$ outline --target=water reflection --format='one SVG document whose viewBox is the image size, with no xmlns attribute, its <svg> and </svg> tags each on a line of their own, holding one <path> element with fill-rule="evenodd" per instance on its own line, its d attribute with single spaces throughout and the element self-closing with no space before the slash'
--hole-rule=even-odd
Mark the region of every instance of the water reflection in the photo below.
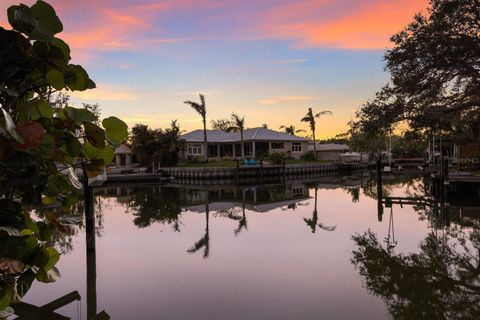
<svg viewBox="0 0 480 320">
<path fill-rule="evenodd" d="M 306 181 L 287 181 L 281 184 L 237 186 L 182 186 L 168 185 L 103 187 L 95 190 L 95 219 L 106 220 L 106 224 L 71 220 L 72 237 L 95 235 L 102 244 L 97 248 L 86 243 L 86 283 L 86 307 L 89 317 L 104 308 L 115 318 L 132 318 L 132 313 L 116 301 L 126 301 L 117 288 L 123 288 L 132 297 L 143 296 L 135 301 L 139 318 L 191 319 L 205 318 L 258 319 L 316 319 L 320 311 L 327 318 L 353 318 L 358 311 L 359 317 L 385 319 L 385 305 L 392 318 L 425 319 L 461 318 L 474 320 L 479 311 L 480 293 L 480 217 L 477 205 L 471 196 L 464 199 L 454 197 L 443 203 L 429 194 L 429 180 L 405 175 L 385 176 L 379 190 L 375 174 L 317 179 Z M 115 258 L 120 239 L 136 252 L 125 251 L 122 258 Z M 69 241 L 69 250 L 64 250 L 66 259 L 75 254 L 74 242 Z M 352 308 L 333 308 L 333 301 L 341 301 Z M 219 302 L 236 312 L 215 308 Z M 127 261 L 132 267 L 121 267 L 117 261 Z M 369 298 L 367 292 L 382 299 L 377 302 Z M 58 246 L 64 246 L 66 240 L 59 238 Z M 325 286 L 336 289 L 324 291 Z M 361 287 L 360 277 L 367 291 Z M 118 279 L 126 284 L 118 286 Z M 350 262 L 358 269 L 355 273 Z M 151 286 L 152 280 L 160 285 Z"/>
<path fill-rule="evenodd" d="M 370 230 L 352 236 L 355 246 L 351 260 L 358 270 L 368 291 L 382 299 L 394 319 L 476 319 L 480 313 L 480 221 L 479 208 L 456 206 L 445 201 L 444 192 L 439 199 L 432 196 L 428 179 L 423 179 L 406 185 L 406 196 L 400 197 L 390 196 L 381 183 L 377 185 L 378 215 L 380 221 L 386 207 L 390 212 L 387 238 L 382 241 L 378 239 L 378 234 Z M 413 253 L 396 250 L 397 244 L 394 226 L 394 207 L 411 206 L 418 215 L 419 219 L 429 221 L 430 233 L 418 244 L 419 252 Z M 477 219 L 465 216 L 467 212 L 473 212 Z M 453 192 L 450 200 L 459 201 Z M 470 185 L 469 190 L 477 188 Z M 451 224 L 452 214 L 454 220 Z"/>
</svg>

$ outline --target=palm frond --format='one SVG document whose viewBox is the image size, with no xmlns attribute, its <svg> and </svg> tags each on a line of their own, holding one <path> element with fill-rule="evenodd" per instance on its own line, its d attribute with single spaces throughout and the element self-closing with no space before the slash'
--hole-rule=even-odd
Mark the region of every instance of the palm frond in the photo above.
<svg viewBox="0 0 480 320">
<path fill-rule="evenodd" d="M 308 115 L 304 117 L 300 120 L 303 122 L 310 122 L 311 121 L 311 117 L 309 117 Z"/>
<path fill-rule="evenodd" d="M 325 110 L 327 111 L 322 111 L 316 114 L 315 117 L 318 118 L 323 115 L 328 115 L 326 114 L 330 115 L 334 115 L 333 114 L 331 111 Z"/>
<path fill-rule="evenodd" d="M 245 118 L 246 117 L 241 117 L 237 114 L 236 113 L 232 113 L 231 117 L 232 119 L 233 124 L 234 122 L 234 127 L 236 127 L 238 131 L 242 131 L 244 130 Z"/>
</svg>

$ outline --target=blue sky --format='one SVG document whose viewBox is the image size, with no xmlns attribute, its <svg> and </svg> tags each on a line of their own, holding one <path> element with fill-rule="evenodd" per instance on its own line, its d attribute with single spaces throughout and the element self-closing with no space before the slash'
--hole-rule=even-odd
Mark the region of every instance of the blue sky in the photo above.
<svg viewBox="0 0 480 320">
<path fill-rule="evenodd" d="M 389 36 L 400 30 L 419 12 L 426 13 L 428 2 L 424 0 L 265 0 L 259 1 L 215 0 L 108 0 L 96 1 L 50 0 L 64 23 L 64 33 L 60 34 L 71 46 L 73 62 L 82 64 L 97 83 L 98 89 L 72 95 L 75 104 L 99 102 L 105 115 L 116 115 L 126 120 L 128 124 L 143 123 L 155 128 L 167 126 L 172 119 L 177 119 L 185 130 L 200 128 L 198 116 L 182 101 L 198 99 L 198 92 L 206 94 L 209 120 L 227 117 L 233 112 L 245 116 L 248 128 L 266 123 L 275 129 L 282 125 L 294 125 L 298 128 L 306 126 L 299 121 L 309 105 L 316 111 L 331 110 L 334 114 L 319 121 L 317 136 L 330 137 L 345 130 L 355 110 L 389 80 L 384 70 L 383 53 L 389 46 Z M 5 12 L 9 1 L 1 0 L 0 11 Z M 8 27 L 5 14 L 0 21 L 1 26 Z"/>
</svg>

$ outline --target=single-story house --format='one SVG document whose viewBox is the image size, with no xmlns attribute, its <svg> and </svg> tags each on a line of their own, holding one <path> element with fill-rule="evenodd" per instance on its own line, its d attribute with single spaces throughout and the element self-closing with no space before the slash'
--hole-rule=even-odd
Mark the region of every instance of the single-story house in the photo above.
<svg viewBox="0 0 480 320">
<path fill-rule="evenodd" d="M 244 153 L 245 157 L 257 157 L 263 154 L 279 153 L 283 153 L 286 157 L 299 158 L 308 151 L 307 143 L 307 139 L 279 132 L 261 127 L 244 130 Z M 207 130 L 207 150 L 208 158 L 237 158 L 241 157 L 241 138 L 239 132 L 228 132 L 217 130 Z M 179 159 L 184 160 L 195 157 L 204 157 L 204 152 L 203 148 L 204 134 L 203 130 L 199 129 L 182 135 L 179 139 L 180 144 Z"/>
<path fill-rule="evenodd" d="M 341 161 L 342 154 L 349 151 L 349 147 L 345 144 L 327 143 L 316 143 L 316 157 L 318 160 L 335 161 Z M 308 146 L 309 151 L 314 151 L 314 146 L 311 142 Z"/>
</svg>

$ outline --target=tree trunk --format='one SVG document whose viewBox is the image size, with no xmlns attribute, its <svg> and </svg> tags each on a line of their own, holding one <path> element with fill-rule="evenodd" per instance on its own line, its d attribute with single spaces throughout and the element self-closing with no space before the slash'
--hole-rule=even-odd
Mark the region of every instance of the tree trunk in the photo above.
<svg viewBox="0 0 480 320">
<path fill-rule="evenodd" d="M 316 145 L 315 130 L 312 130 L 313 141 L 314 147 L 314 156 L 316 160 L 317 158 Z"/>
<path fill-rule="evenodd" d="M 208 150 L 207 135 L 206 122 L 206 118 L 203 118 L 204 134 L 204 147 L 203 145 L 204 151 L 204 158 L 207 163 L 208 161 Z"/>
<path fill-rule="evenodd" d="M 245 158 L 244 140 L 243 135 L 243 131 L 239 132 L 241 133 L 241 155 L 242 159 Z"/>
</svg>

